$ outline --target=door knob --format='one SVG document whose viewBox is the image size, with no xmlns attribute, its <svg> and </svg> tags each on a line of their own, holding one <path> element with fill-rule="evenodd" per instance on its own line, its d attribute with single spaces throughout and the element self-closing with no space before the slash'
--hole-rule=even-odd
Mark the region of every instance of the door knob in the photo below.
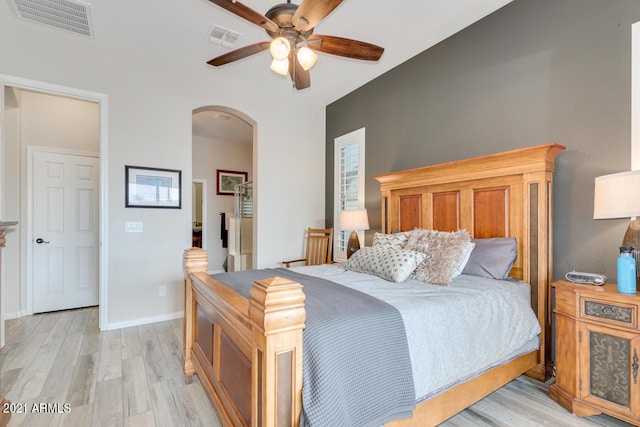
<svg viewBox="0 0 640 427">
<path fill-rule="evenodd" d="M 45 240 L 41 238 L 37 238 L 36 241 L 37 244 L 47 243 L 46 244 L 50 243 L 49 241 L 45 241 Z"/>
</svg>

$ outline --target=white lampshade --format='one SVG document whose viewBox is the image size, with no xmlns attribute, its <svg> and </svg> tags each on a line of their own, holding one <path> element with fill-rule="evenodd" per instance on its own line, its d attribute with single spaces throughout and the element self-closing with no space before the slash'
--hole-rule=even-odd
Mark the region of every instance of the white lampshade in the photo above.
<svg viewBox="0 0 640 427">
<path fill-rule="evenodd" d="M 284 37 L 279 37 L 275 39 L 270 43 L 270 52 L 273 58 L 277 60 L 282 60 L 287 59 L 291 50 L 291 45 L 288 39 Z"/>
<path fill-rule="evenodd" d="M 605 175 L 595 178 L 594 203 L 594 219 L 632 218 L 640 215 L 640 170 Z"/>
<path fill-rule="evenodd" d="M 303 69 L 307 71 L 313 67 L 317 60 L 318 56 L 308 47 L 304 46 L 297 50 L 297 55 L 298 61 Z"/>
<path fill-rule="evenodd" d="M 366 209 L 361 210 L 351 210 L 341 211 L 339 214 L 339 228 L 342 230 L 369 230 L 369 225 L 368 218 Z"/>
<path fill-rule="evenodd" d="M 288 72 L 289 66 L 289 60 L 286 58 L 282 60 L 273 59 L 270 68 L 275 72 L 284 76 L 286 76 Z"/>
</svg>

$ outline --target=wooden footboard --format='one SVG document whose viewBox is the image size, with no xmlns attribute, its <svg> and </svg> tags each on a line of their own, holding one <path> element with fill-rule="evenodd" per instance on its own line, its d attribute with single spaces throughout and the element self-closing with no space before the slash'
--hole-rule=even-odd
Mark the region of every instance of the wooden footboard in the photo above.
<svg viewBox="0 0 640 427">
<path fill-rule="evenodd" d="M 187 376 L 197 373 L 216 410 L 222 424 L 226 426 L 295 426 L 299 424 L 301 408 L 302 374 L 302 331 L 306 317 L 302 285 L 285 279 L 273 278 L 254 282 L 249 301 L 214 279 L 207 274 L 207 258 L 205 250 L 193 248 L 185 252 L 185 272 L 184 371 Z"/>
</svg>

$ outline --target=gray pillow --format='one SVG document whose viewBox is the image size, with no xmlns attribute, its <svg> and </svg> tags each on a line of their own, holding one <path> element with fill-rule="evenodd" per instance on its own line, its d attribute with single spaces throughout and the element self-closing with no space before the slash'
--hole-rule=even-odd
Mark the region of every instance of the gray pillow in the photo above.
<svg viewBox="0 0 640 427">
<path fill-rule="evenodd" d="M 509 273 L 514 264 L 517 257 L 517 246 L 515 238 L 490 238 L 486 239 L 474 239 L 475 246 L 470 255 L 469 260 L 461 273 L 502 280 L 509 278 Z"/>
<path fill-rule="evenodd" d="M 426 255 L 419 252 L 394 248 L 387 248 L 380 246 L 375 247 L 363 247 L 352 255 L 344 266 L 345 269 L 358 272 L 376 275 L 384 279 L 398 283 L 405 281 L 420 263 L 425 259 Z"/>
</svg>

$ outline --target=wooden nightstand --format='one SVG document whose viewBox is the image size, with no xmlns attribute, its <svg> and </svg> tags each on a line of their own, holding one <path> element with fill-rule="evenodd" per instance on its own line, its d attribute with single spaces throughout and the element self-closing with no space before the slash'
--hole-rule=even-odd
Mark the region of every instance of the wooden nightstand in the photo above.
<svg viewBox="0 0 640 427">
<path fill-rule="evenodd" d="M 618 293 L 616 284 L 606 284 L 602 286 L 583 285 L 562 280 L 552 283 L 556 291 L 555 315 L 556 347 L 555 353 L 556 380 L 549 388 L 550 396 L 568 410 L 579 416 L 586 416 L 605 413 L 636 425 L 640 425 L 640 380 L 638 370 L 640 351 L 640 295 L 627 295 Z"/>
</svg>

